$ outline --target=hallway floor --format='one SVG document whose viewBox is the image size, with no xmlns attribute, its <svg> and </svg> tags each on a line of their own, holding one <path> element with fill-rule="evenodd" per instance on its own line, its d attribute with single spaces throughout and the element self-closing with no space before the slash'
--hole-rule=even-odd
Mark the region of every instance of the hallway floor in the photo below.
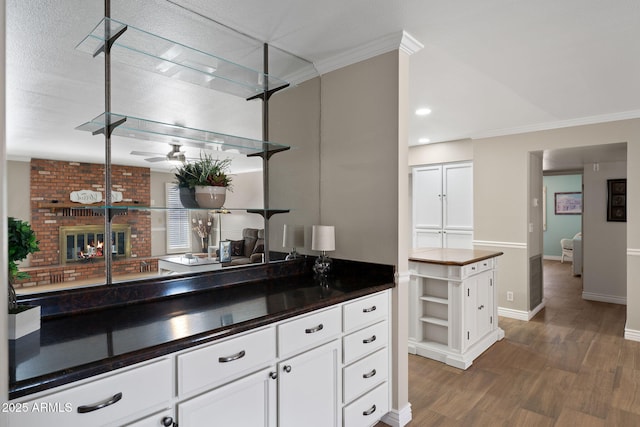
<svg viewBox="0 0 640 427">
<path fill-rule="evenodd" d="M 544 261 L 544 288 L 546 307 L 535 318 L 527 322 L 500 317 L 499 322 L 507 336 L 481 355 L 470 368 L 464 371 L 419 356 L 409 355 L 409 400 L 412 406 L 413 420 L 409 426 L 607 426 L 640 426 L 640 343 L 623 339 L 626 313 L 626 306 L 588 301 L 581 299 L 582 279 L 571 275 L 571 264 L 554 261 Z"/>
</svg>

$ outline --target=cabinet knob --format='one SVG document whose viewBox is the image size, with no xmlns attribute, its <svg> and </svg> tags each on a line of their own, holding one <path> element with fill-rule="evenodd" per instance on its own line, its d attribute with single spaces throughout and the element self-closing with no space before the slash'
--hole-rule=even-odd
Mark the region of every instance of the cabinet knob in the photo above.
<svg viewBox="0 0 640 427">
<path fill-rule="evenodd" d="M 478 310 L 482 310 L 484 307 L 484 305 L 482 305 L 478 307 Z"/>
<path fill-rule="evenodd" d="M 269 377 L 272 379 L 277 379 L 278 375 L 277 372 L 273 371 L 269 373 Z"/>
<path fill-rule="evenodd" d="M 172 417 L 167 416 L 167 417 L 162 418 L 161 422 L 162 426 L 167 427 L 174 427 L 175 425 Z"/>
<path fill-rule="evenodd" d="M 292 369 L 290 365 L 285 365 L 283 368 L 284 371 L 288 373 L 291 372 L 291 368 Z"/>
</svg>

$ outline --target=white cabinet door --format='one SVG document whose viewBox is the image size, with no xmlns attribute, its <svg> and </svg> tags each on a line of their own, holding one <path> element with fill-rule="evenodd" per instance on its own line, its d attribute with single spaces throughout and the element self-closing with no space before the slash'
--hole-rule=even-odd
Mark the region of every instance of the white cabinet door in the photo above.
<svg viewBox="0 0 640 427">
<path fill-rule="evenodd" d="M 465 229 L 470 230 L 473 226 L 473 172 L 471 163 L 465 163 L 461 164 L 452 164 L 443 166 L 443 228 L 448 229 Z"/>
<path fill-rule="evenodd" d="M 437 229 L 416 229 L 414 232 L 414 248 L 438 248 L 443 247 L 443 243 L 442 238 L 443 235 L 441 230 Z"/>
<path fill-rule="evenodd" d="M 464 311 L 465 315 L 464 322 L 465 327 L 464 348 L 468 348 L 485 335 L 491 330 L 491 323 L 493 312 L 492 297 L 491 293 L 493 292 L 492 283 L 493 275 L 493 271 L 487 271 L 468 278 L 464 281 L 465 290 L 464 301 Z"/>
<path fill-rule="evenodd" d="M 443 242 L 442 247 L 446 248 L 457 249 L 473 249 L 473 235 L 472 231 L 453 230 L 449 229 L 442 232 L 443 238 Z"/>
<path fill-rule="evenodd" d="M 435 166 L 421 167 L 413 169 L 413 216 L 415 228 L 442 228 L 442 166 Z"/>
<path fill-rule="evenodd" d="M 278 401 L 279 427 L 338 427 L 341 423 L 341 412 L 338 405 L 341 400 L 339 371 L 340 341 L 337 340 L 279 363 L 278 368 Z"/>
<path fill-rule="evenodd" d="M 178 426 L 211 426 L 213 425 L 241 427 L 276 427 L 276 395 L 277 382 L 274 368 L 265 369 L 182 403 L 178 404 Z"/>
</svg>

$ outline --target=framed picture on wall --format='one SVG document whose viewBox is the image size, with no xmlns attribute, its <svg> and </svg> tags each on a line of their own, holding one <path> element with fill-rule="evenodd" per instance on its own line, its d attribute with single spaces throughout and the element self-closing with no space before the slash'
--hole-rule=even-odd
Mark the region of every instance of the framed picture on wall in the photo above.
<svg viewBox="0 0 640 427">
<path fill-rule="evenodd" d="M 626 179 L 611 179 L 607 181 L 607 192 L 608 196 L 607 201 L 607 221 L 612 222 L 626 222 Z"/>
<path fill-rule="evenodd" d="M 558 192 L 554 194 L 555 210 L 555 215 L 578 215 L 582 214 L 582 192 Z"/>
</svg>

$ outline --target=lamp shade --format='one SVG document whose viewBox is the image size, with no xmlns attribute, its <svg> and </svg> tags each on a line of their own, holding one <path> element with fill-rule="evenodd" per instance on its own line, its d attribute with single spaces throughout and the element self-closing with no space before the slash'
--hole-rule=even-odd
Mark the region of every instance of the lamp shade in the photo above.
<svg viewBox="0 0 640 427">
<path fill-rule="evenodd" d="M 312 228 L 312 250 L 319 251 L 335 251 L 335 226 L 315 225 Z"/>
<path fill-rule="evenodd" d="M 285 224 L 283 232 L 283 247 L 288 248 L 304 247 L 304 229 L 302 226 L 292 225 Z"/>
</svg>

